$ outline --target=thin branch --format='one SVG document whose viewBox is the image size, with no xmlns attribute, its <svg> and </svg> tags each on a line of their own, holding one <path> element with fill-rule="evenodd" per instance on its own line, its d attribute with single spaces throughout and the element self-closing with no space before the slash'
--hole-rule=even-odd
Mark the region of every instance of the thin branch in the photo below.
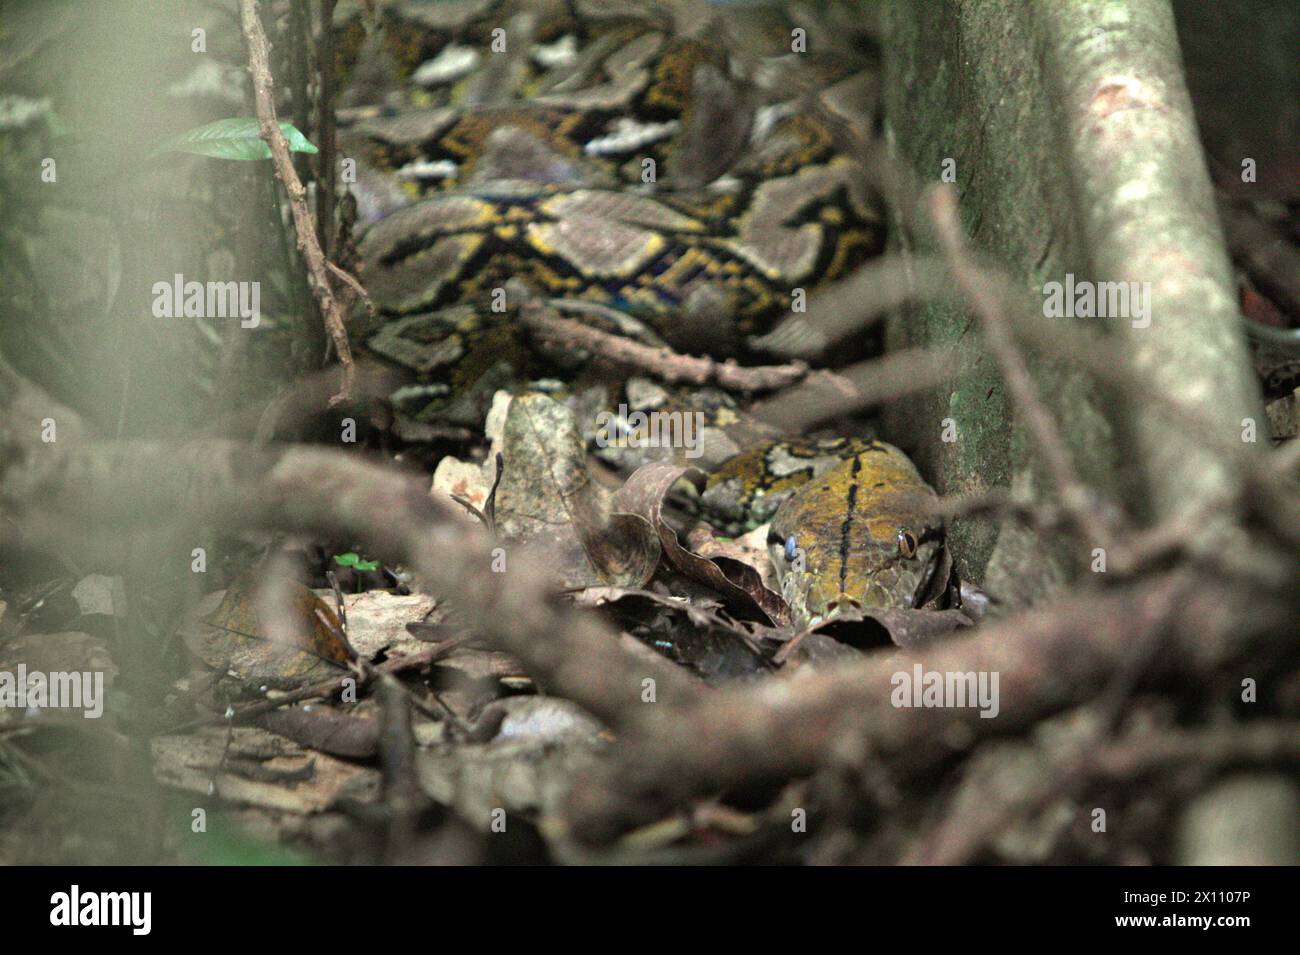
<svg viewBox="0 0 1300 955">
<path fill-rule="evenodd" d="M 0 454 L 0 503 L 22 526 L 41 519 L 85 530 L 152 527 L 159 513 L 184 513 L 193 521 L 220 526 L 277 527 L 357 540 L 371 552 L 404 561 L 436 592 L 458 606 L 481 638 L 518 658 L 547 691 L 574 700 L 620 735 L 619 749 L 570 796 L 569 821 L 580 836 L 601 842 L 631 824 L 649 822 L 702 793 L 816 773 L 851 738 L 862 737 L 868 749 L 920 772 L 952 754 L 951 740 L 1007 733 L 1092 697 L 1108 685 L 1140 635 L 1160 626 L 1170 636 L 1155 663 L 1162 674 L 1202 679 L 1296 631 L 1294 594 L 1274 592 L 1249 579 L 1202 573 L 1186 600 L 1169 602 L 1169 589 L 1187 578 L 1177 573 L 1084 592 L 992 625 L 973 637 L 900 654 L 873 654 L 854 664 L 786 681 L 712 691 L 638 644 L 636 653 L 598 618 L 556 602 L 551 568 L 518 556 L 507 575 L 490 573 L 496 541 L 453 517 L 455 504 L 431 499 L 423 482 L 335 451 L 206 441 L 181 446 L 144 442 L 41 445 L 40 453 Z M 999 673 L 1000 719 L 982 719 L 976 709 L 896 707 L 890 700 L 894 673 L 923 661 L 929 671 Z M 0 435 L 12 442 L 34 441 L 28 430 L 0 419 Z M 643 699 L 647 678 L 655 683 L 655 704 Z"/>
<path fill-rule="evenodd" d="M 340 681 L 346 676 L 341 670 L 339 675 L 295 690 L 273 699 L 260 700 L 235 709 L 231 718 L 219 713 L 197 718 L 164 730 L 168 734 L 184 733 L 192 729 L 218 722 L 244 723 L 256 717 L 288 705 L 310 699 L 329 697 L 341 689 Z M 352 676 L 358 681 L 358 689 L 364 688 L 378 675 L 393 675 L 430 665 L 469 642 L 468 638 L 451 638 L 432 647 L 385 662 L 377 667 L 366 666 Z"/>
<path fill-rule="evenodd" d="M 902 860 L 907 864 L 958 865 L 971 863 L 993 840 L 1022 820 L 1028 821 L 1056 801 L 1077 794 L 1081 795 L 1102 782 L 1125 782 L 1178 765 L 1193 765 L 1208 771 L 1232 764 L 1300 763 L 1300 724 L 1293 722 L 1260 722 L 1193 730 L 1166 729 L 1132 733 L 1119 740 L 1105 741 L 1086 729 L 1078 737 L 1051 751 L 1044 745 L 1022 745 L 974 759 L 972 768 L 950 801 L 944 819 L 932 829 L 929 837 Z"/>
<path fill-rule="evenodd" d="M 1111 528 L 1100 518 L 1095 495 L 1078 477 L 1065 444 L 1051 414 L 1041 400 L 1023 355 L 1016 343 L 1002 303 L 967 252 L 958 216 L 955 192 L 950 187 L 938 186 L 931 193 L 930 209 L 936 232 L 956 282 L 966 296 L 981 323 L 988 346 L 996 358 L 1004 380 L 1040 453 L 1059 495 L 1060 504 L 1083 539 L 1095 547 L 1108 548 L 1112 535 Z"/>
<path fill-rule="evenodd" d="M 956 347 L 941 346 L 928 349 L 911 349 L 894 352 L 835 371 L 820 370 L 810 373 L 803 382 L 752 408 L 753 415 L 784 433 L 799 433 L 816 424 L 928 389 L 947 382 L 960 373 L 960 353 Z"/>
<path fill-rule="evenodd" d="M 846 278 L 812 297 L 806 314 L 790 316 L 766 335 L 753 339 L 753 346 L 777 357 L 813 360 L 826 353 L 827 349 L 880 320 L 895 310 L 909 303 L 931 301 L 950 294 L 950 282 L 941 260 L 931 257 L 916 257 L 895 254 L 882 256 L 863 265 Z"/>
<path fill-rule="evenodd" d="M 258 11 L 257 0 L 241 0 L 240 7 L 242 25 L 247 45 L 261 135 L 271 149 L 275 173 L 287 192 L 294 223 L 297 245 L 307 264 L 313 290 L 344 372 L 339 392 L 331 398 L 330 404 L 335 405 L 350 398 L 353 384 L 354 364 L 345 324 L 351 305 L 351 294 L 336 295 L 329 277 L 325 256 L 320 247 L 311 214 L 307 207 L 305 190 L 295 170 L 287 142 L 277 122 L 267 40 Z"/>
<path fill-rule="evenodd" d="M 319 189 L 318 200 L 318 237 L 327 258 L 338 253 L 332 246 L 335 238 L 334 224 L 336 201 L 336 91 L 334 33 L 333 22 L 336 0 L 319 0 L 319 37 L 316 56 L 319 81 L 317 104 L 317 125 L 319 156 L 317 179 Z M 335 274 L 341 278 L 347 274 L 336 269 Z"/>
<path fill-rule="evenodd" d="M 556 315 L 552 307 L 573 307 L 574 303 L 552 302 L 551 306 L 527 302 L 521 309 L 521 317 L 525 325 L 539 335 L 554 342 L 592 352 L 613 362 L 640 370 L 671 384 L 709 385 L 716 384 L 729 390 L 744 392 L 770 391 L 786 387 L 802 379 L 807 373 L 807 367 L 802 361 L 776 366 L 743 367 L 731 361 L 720 362 L 711 358 L 682 355 L 666 347 L 657 348 L 629 340 Z"/>
<path fill-rule="evenodd" d="M 1187 592 L 1189 574 L 1177 572 L 1120 587 L 1087 590 L 1050 607 L 1036 608 L 988 626 L 970 638 L 897 653 L 878 653 L 834 669 L 807 673 L 798 683 L 772 679 L 752 688 L 718 690 L 688 709 L 644 707 L 640 719 L 626 728 L 618 759 L 574 791 L 568 817 L 579 839 L 600 843 L 626 828 L 660 818 L 667 808 L 693 796 L 814 773 L 852 744 L 920 774 L 954 754 L 955 743 L 1015 732 L 1049 715 L 1087 701 L 1106 688 L 1140 636 L 1159 626 L 1170 636 L 1156 662 L 1159 676 L 1200 679 L 1270 643 L 1275 649 L 1295 614 L 1290 597 L 1262 592 L 1221 576 L 1191 575 L 1200 585 Z M 920 665 L 928 672 L 997 674 L 999 707 L 996 719 L 984 719 L 976 706 L 937 708 L 895 704 L 896 677 Z M 1174 592 L 1187 593 L 1184 601 L 1170 601 Z M 690 733 L 689 728 L 703 726 L 708 733 Z"/>
</svg>

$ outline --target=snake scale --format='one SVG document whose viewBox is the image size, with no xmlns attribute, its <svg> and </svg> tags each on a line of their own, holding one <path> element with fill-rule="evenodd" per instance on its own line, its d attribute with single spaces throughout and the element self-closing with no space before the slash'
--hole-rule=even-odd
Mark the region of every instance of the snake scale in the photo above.
<svg viewBox="0 0 1300 955">
<path fill-rule="evenodd" d="M 752 356 L 751 340 L 766 332 L 812 289 L 842 277 L 883 248 L 881 218 L 860 184 L 836 130 L 862 86 L 852 51 L 809 52 L 797 29 L 775 8 L 746 6 L 739 17 L 703 0 L 655 3 L 542 0 L 446 0 L 430 3 L 379 4 L 380 31 L 345 17 L 339 39 L 340 67 L 354 83 L 340 138 L 342 155 L 355 157 L 359 219 L 358 268 L 378 312 L 367 329 L 367 349 L 413 375 L 394 403 L 412 420 L 480 423 L 492 392 L 558 369 L 581 376 L 582 355 L 539 354 L 522 333 L 514 310 L 525 297 L 584 304 L 581 319 L 649 343 L 743 359 Z M 714 469 L 703 502 L 726 508 L 736 524 L 770 520 L 772 560 L 797 624 L 806 625 L 853 607 L 915 607 L 931 585 L 942 537 L 917 500 L 933 493 L 901 451 L 876 440 L 784 441 L 753 441 Z M 391 76 L 367 91 L 366 66 L 387 63 Z"/>
</svg>

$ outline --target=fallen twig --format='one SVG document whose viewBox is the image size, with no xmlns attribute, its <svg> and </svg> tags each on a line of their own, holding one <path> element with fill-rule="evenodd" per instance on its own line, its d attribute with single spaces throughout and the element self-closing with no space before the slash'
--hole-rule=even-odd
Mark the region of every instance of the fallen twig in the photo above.
<svg viewBox="0 0 1300 955">
<path fill-rule="evenodd" d="M 520 309 L 523 322 L 536 333 L 554 342 L 593 352 L 613 362 L 638 369 L 671 384 L 709 385 L 716 384 L 725 389 L 742 392 L 771 391 L 786 387 L 802 379 L 808 370 L 804 362 L 792 362 L 786 365 L 746 367 L 731 361 L 718 361 L 711 358 L 683 355 L 666 347 L 656 348 L 613 335 L 572 320 L 560 318 L 551 307 L 538 303 L 527 303 Z"/>
<path fill-rule="evenodd" d="M 234 708 L 230 716 L 220 712 L 197 718 L 167 729 L 168 734 L 183 733 L 204 725 L 227 721 L 232 724 L 246 722 L 255 717 L 303 700 L 328 697 L 339 691 L 344 677 L 342 671 L 339 676 L 320 681 L 276 697 Z M 417 653 L 390 660 L 376 667 L 366 667 L 354 676 L 360 689 L 367 685 L 378 675 L 393 675 L 426 666 L 448 655 L 453 651 L 468 642 L 468 638 L 452 638 Z"/>
</svg>

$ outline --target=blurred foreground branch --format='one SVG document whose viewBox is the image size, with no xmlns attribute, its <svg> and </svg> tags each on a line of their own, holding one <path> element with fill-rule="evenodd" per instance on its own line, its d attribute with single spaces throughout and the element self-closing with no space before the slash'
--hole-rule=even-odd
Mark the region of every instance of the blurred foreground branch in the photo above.
<svg viewBox="0 0 1300 955">
<path fill-rule="evenodd" d="M 986 628 L 973 637 L 901 653 L 877 653 L 842 668 L 712 692 L 666 661 L 628 648 L 600 619 L 557 601 L 549 569 L 515 561 L 509 575 L 490 573 L 492 539 L 452 518 L 451 506 L 428 497 L 422 480 L 341 453 L 293 446 L 255 448 L 229 441 L 201 441 L 178 447 L 149 442 L 43 444 L 26 439 L 35 429 L 8 420 L 0 440 L 0 507 L 18 523 L 101 533 L 153 526 L 159 513 L 179 514 L 199 524 L 287 529 L 356 539 L 377 554 L 409 563 L 432 590 L 464 608 L 483 638 L 518 657 L 546 692 L 575 700 L 620 734 L 620 744 L 596 777 L 575 785 L 569 822 L 584 840 L 602 842 L 628 826 L 649 822 L 699 794 L 802 777 L 839 760 L 846 747 L 887 757 L 906 776 L 935 766 L 986 736 L 1013 731 L 1097 694 L 1124 664 L 1139 636 L 1157 629 L 1166 635 L 1151 678 L 1202 681 L 1246 659 L 1265 660 L 1289 649 L 1277 636 L 1296 632 L 1295 577 L 1276 586 L 1183 567 L 1112 587 L 1093 586 L 1051 607 L 1038 608 Z M 978 710 L 899 707 L 891 700 L 894 675 L 918 665 L 929 671 L 1000 674 L 1000 719 L 981 719 Z M 655 679 L 657 703 L 642 702 L 643 680 Z"/>
</svg>

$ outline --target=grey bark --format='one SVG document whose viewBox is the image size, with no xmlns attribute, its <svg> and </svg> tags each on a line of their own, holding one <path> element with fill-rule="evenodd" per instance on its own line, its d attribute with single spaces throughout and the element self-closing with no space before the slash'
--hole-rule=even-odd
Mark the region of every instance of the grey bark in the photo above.
<svg viewBox="0 0 1300 955">
<path fill-rule="evenodd" d="M 1238 320 L 1232 278 L 1183 74 L 1176 33 L 1167 0 L 894 0 L 889 6 L 884 99 L 890 138 L 900 157 L 925 180 L 937 180 L 952 159 L 966 227 L 977 250 L 1009 273 L 1030 300 L 1041 300 L 1045 282 L 1075 280 L 1150 283 L 1151 325 L 1138 328 L 1129 318 L 1041 318 L 1045 322 L 1088 322 L 1123 341 L 1131 360 L 1166 393 L 1196 409 L 1227 434 L 1240 435 L 1244 418 L 1263 419 Z M 1207 449 L 1136 400 L 1101 393 L 1067 357 L 1034 359 L 1033 374 L 1086 482 L 1155 519 L 1214 498 L 1229 478 L 1222 463 Z M 953 386 L 891 412 L 891 430 L 911 437 L 919 463 L 943 493 L 957 493 L 995 486 L 1042 485 L 991 358 L 979 347 L 974 319 L 957 304 L 935 303 L 890 323 L 890 345 L 959 343 L 965 352 L 962 376 Z M 1086 551 L 1035 541 L 1027 530 L 966 519 L 951 529 L 960 569 L 1017 604 L 1039 598 L 1087 561 Z M 944 418 L 955 421 L 959 440 L 945 444 L 940 437 Z"/>
</svg>

